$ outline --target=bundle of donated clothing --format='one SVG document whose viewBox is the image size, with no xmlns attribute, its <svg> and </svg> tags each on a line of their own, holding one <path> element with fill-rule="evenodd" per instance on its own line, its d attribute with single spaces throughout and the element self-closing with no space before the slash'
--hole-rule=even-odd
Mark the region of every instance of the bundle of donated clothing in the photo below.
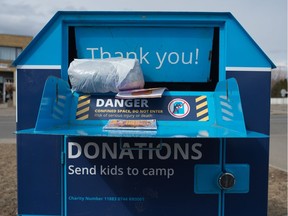
<svg viewBox="0 0 288 216">
<path fill-rule="evenodd" d="M 144 79 L 143 74 L 141 68 L 137 59 L 115 58 L 109 58 L 105 59 L 76 59 L 72 61 L 68 69 L 68 73 L 72 87 L 73 91 L 85 93 L 98 93 L 117 92 L 126 90 L 139 89 L 144 87 Z"/>
</svg>

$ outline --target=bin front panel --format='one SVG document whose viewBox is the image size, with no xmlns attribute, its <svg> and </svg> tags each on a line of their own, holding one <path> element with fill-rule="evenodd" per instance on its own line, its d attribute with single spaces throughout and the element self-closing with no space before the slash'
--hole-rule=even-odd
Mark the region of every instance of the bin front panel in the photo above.
<svg viewBox="0 0 288 216">
<path fill-rule="evenodd" d="M 177 215 L 218 215 L 219 202 L 219 198 L 218 194 L 196 194 L 194 191 L 194 169 L 195 165 L 200 163 L 209 164 L 219 164 L 219 153 L 220 139 L 164 139 L 122 138 L 121 142 L 119 138 L 73 137 L 69 137 L 66 142 L 66 146 L 65 191 L 66 212 L 68 216 L 83 214 L 88 215 L 93 215 L 96 213 L 100 215 L 121 215 L 130 216 L 141 215 L 145 216 L 162 215 L 172 216 Z"/>
<path fill-rule="evenodd" d="M 214 29 L 211 27 L 183 27 L 153 26 L 155 27 L 143 26 L 140 27 L 136 26 L 101 26 L 97 27 L 75 27 L 77 53 L 79 58 L 97 59 L 102 58 L 116 57 L 133 58 L 138 59 L 144 73 L 145 82 L 207 82 L 210 76 L 210 67 L 211 63 L 210 56 L 212 48 L 213 34 Z"/>
</svg>

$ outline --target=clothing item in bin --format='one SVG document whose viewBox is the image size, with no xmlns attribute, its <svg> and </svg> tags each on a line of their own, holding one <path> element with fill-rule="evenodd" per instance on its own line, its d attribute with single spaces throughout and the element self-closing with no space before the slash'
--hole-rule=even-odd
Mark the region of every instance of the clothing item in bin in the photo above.
<svg viewBox="0 0 288 216">
<path fill-rule="evenodd" d="M 137 59 L 117 58 L 108 58 L 106 59 L 76 59 L 70 63 L 68 70 L 69 78 L 72 86 L 72 90 L 77 92 L 88 93 L 103 93 L 112 92 L 116 93 L 120 91 L 126 90 L 137 89 L 143 88 L 145 83 L 142 71 L 139 63 Z"/>
</svg>

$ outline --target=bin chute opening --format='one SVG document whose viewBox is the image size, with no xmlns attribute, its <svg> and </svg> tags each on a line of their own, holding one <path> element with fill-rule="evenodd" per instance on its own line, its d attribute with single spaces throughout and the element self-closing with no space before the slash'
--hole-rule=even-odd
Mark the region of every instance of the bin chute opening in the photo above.
<svg viewBox="0 0 288 216">
<path fill-rule="evenodd" d="M 212 50 L 211 50 L 209 58 L 211 62 L 210 65 L 209 74 L 209 78 L 204 82 L 191 82 L 188 80 L 185 82 L 146 82 L 145 84 L 145 88 L 150 88 L 159 86 L 163 86 L 167 87 L 170 91 L 214 91 L 217 84 L 219 80 L 219 29 L 220 28 L 216 27 L 214 28 L 213 37 Z"/>
</svg>

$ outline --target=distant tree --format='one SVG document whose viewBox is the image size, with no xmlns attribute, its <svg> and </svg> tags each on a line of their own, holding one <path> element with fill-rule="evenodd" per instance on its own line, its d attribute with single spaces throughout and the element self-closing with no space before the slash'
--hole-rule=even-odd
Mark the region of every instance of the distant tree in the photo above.
<svg viewBox="0 0 288 216">
<path fill-rule="evenodd" d="M 271 90 L 271 97 L 282 97 L 280 92 L 281 92 L 282 89 L 285 89 L 287 92 L 287 79 L 282 79 L 280 80 L 274 84 Z"/>
</svg>

